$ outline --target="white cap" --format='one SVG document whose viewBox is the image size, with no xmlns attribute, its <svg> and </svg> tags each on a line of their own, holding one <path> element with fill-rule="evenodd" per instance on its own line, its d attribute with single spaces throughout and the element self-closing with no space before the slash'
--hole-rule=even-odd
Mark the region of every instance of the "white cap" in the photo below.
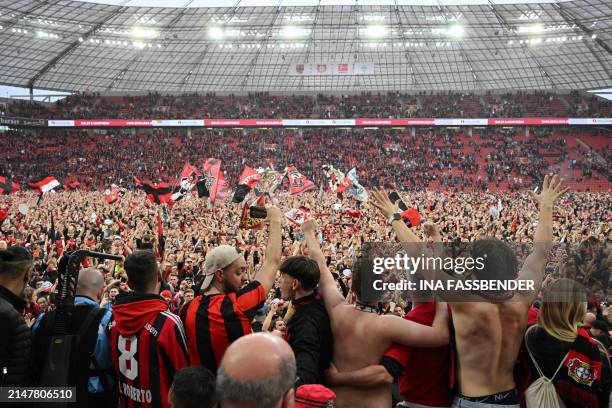
<svg viewBox="0 0 612 408">
<path fill-rule="evenodd" d="M 225 268 L 230 265 L 242 255 L 237 248 L 229 245 L 220 245 L 207 253 L 205 260 L 205 278 L 201 288 L 202 290 L 206 290 L 210 285 L 217 270 Z"/>
</svg>

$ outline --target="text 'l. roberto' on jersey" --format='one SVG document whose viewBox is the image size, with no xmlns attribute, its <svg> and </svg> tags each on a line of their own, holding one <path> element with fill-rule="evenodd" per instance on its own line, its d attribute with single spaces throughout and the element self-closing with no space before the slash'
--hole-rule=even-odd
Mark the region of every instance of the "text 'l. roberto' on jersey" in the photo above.
<svg viewBox="0 0 612 408">
<path fill-rule="evenodd" d="M 110 326 L 110 331 L 113 365 L 117 374 L 119 399 L 121 408 L 160 408 L 168 406 L 167 395 L 175 373 L 188 365 L 188 355 L 183 325 L 178 317 L 168 311 L 168 305 L 162 297 L 156 295 L 133 292 L 118 297 L 113 307 L 114 320 Z"/>
<path fill-rule="evenodd" d="M 258 309 L 262 307 L 266 297 L 263 287 L 259 281 L 252 281 L 234 293 L 206 295 L 201 295 L 195 298 L 182 308 L 180 315 L 186 329 L 190 359 L 191 365 L 201 365 L 216 373 L 219 364 L 229 344 L 241 337 L 252 332 L 251 323 Z"/>
</svg>

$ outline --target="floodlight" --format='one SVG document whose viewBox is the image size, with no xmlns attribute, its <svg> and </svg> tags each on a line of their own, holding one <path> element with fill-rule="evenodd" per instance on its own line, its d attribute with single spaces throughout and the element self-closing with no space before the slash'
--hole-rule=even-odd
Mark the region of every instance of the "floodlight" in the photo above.
<svg viewBox="0 0 612 408">
<path fill-rule="evenodd" d="M 447 30 L 447 35 L 451 37 L 458 38 L 462 37 L 464 33 L 464 27 L 461 25 L 451 25 Z"/>
<path fill-rule="evenodd" d="M 149 38 L 153 38 L 157 37 L 158 34 L 156 30 L 150 28 L 134 27 L 133 28 L 131 34 L 134 38 L 143 38 L 141 39 Z"/>
<path fill-rule="evenodd" d="M 378 38 L 385 37 L 387 34 L 387 27 L 382 25 L 373 25 L 369 26 L 363 30 L 365 35 L 372 38 Z"/>
<path fill-rule="evenodd" d="M 209 30 L 209 36 L 213 38 L 214 39 L 220 39 L 224 37 L 224 31 L 219 27 L 211 27 Z"/>
<path fill-rule="evenodd" d="M 294 26 L 288 26 L 283 29 L 283 35 L 288 38 L 295 38 L 307 36 L 309 31 L 306 29 Z"/>
</svg>

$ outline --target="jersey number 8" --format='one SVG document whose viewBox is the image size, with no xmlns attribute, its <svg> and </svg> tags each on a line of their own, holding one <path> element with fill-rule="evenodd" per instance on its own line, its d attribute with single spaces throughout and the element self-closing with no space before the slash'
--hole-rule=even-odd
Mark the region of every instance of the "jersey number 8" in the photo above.
<svg viewBox="0 0 612 408">
<path fill-rule="evenodd" d="M 120 353 L 119 360 L 119 369 L 123 376 L 130 380 L 134 380 L 138 375 L 138 363 L 134 356 L 137 351 L 137 340 L 136 336 L 131 336 L 127 338 L 120 335 L 118 338 L 118 349 Z M 128 346 L 130 350 L 127 350 Z"/>
</svg>

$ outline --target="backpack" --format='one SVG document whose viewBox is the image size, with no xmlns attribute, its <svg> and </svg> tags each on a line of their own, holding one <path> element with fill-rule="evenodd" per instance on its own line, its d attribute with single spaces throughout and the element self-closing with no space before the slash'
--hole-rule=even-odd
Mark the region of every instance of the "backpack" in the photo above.
<svg viewBox="0 0 612 408">
<path fill-rule="evenodd" d="M 109 370 L 101 370 L 95 357 L 94 351 L 98 335 L 98 328 L 101 320 L 108 311 L 104 308 L 92 307 L 74 334 L 60 335 L 53 335 L 53 329 L 56 319 L 56 312 L 52 310 L 47 317 L 44 328 L 40 328 L 49 338 L 45 361 L 41 369 L 39 386 L 63 386 L 76 387 L 77 401 L 75 407 L 86 407 L 107 406 L 107 401 L 111 401 L 113 396 L 113 388 L 108 382 L 106 376 Z M 89 379 L 94 376 L 98 377 L 104 391 L 102 394 L 90 394 L 88 390 Z M 93 371 L 89 365 L 94 365 Z"/>
<path fill-rule="evenodd" d="M 562 367 L 569 354 L 569 351 L 563 358 L 560 364 L 551 378 L 547 378 L 543 373 L 539 366 L 530 349 L 527 338 L 529 332 L 536 326 L 532 326 L 525 332 L 525 345 L 530 358 L 534 365 L 539 375 L 538 379 L 529 385 L 524 395 L 527 408 L 565 408 L 565 405 L 559 396 L 553 382 L 555 377 Z"/>
</svg>

